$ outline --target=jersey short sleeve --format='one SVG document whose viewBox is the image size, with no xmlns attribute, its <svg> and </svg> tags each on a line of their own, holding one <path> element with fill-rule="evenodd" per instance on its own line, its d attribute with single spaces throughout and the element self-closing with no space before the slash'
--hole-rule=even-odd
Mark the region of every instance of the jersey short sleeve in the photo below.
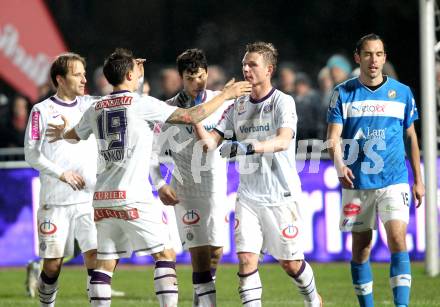
<svg viewBox="0 0 440 307">
<path fill-rule="evenodd" d="M 80 139 L 84 140 L 88 139 L 91 134 L 93 133 L 92 126 L 92 116 L 94 112 L 93 108 L 95 107 L 91 106 L 87 110 L 82 117 L 78 123 L 74 128 L 74 129 L 76 133 Z"/>
<path fill-rule="evenodd" d="M 139 116 L 146 121 L 162 123 L 166 122 L 173 112 L 176 111 L 177 107 L 169 105 L 167 103 L 150 96 L 145 96 L 141 98 L 138 110 L 139 112 Z"/>
<path fill-rule="evenodd" d="M 214 129 L 225 139 L 229 139 L 233 137 L 234 133 L 234 123 L 233 125 L 234 108 L 235 104 L 231 104 L 223 113 L 218 123 Z"/>
<path fill-rule="evenodd" d="M 297 118 L 295 102 L 291 96 L 286 95 L 284 99 L 280 100 L 275 109 L 275 129 L 284 128 L 291 128 L 295 134 L 296 133 L 296 129 L 298 117 Z"/>
<path fill-rule="evenodd" d="M 412 92 L 408 88 L 408 97 L 405 108 L 405 112 L 404 125 L 405 129 L 409 128 L 411 126 L 413 122 L 419 118 L 418 116 L 418 112 L 414 97 L 413 96 Z"/>
<path fill-rule="evenodd" d="M 327 114 L 327 121 L 329 124 L 332 123 L 337 123 L 342 124 L 343 122 L 343 117 L 342 104 L 340 96 L 340 90 L 336 88 L 333 92 L 330 101 Z"/>
</svg>

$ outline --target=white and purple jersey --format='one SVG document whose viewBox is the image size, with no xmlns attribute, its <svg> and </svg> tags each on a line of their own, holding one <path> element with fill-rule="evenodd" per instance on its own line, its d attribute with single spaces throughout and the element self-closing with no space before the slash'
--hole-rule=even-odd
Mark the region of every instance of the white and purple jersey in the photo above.
<svg viewBox="0 0 440 307">
<path fill-rule="evenodd" d="M 227 179 L 226 164 L 226 160 L 220 157 L 219 149 L 204 153 L 200 142 L 195 135 L 193 125 L 176 124 L 164 124 L 161 129 L 161 132 L 156 136 L 159 150 L 163 157 L 165 151 L 170 152 L 174 163 L 173 177 L 171 183 L 175 189 L 178 196 L 180 195 L 188 197 L 211 195 L 213 193 L 218 193 L 223 196 L 226 195 Z M 217 124 L 225 110 L 233 101 L 226 102 L 212 114 L 201 122 L 207 131 L 212 130 Z M 206 90 L 199 94 L 200 98 L 192 102 L 194 105 L 206 102 L 221 93 L 217 91 Z M 180 107 L 178 100 L 179 94 L 167 101 L 169 105 Z"/>
<path fill-rule="evenodd" d="M 105 165 L 103 171 L 98 175 L 93 200 L 94 207 L 109 207 L 125 205 L 137 202 L 142 203 L 153 203 L 153 197 L 148 179 L 153 138 L 153 128 L 155 123 L 164 123 L 177 108 L 149 96 L 139 96 L 139 94 L 126 91 L 119 91 L 103 97 L 92 105 L 85 113 L 82 119 L 75 127 L 76 134 L 82 139 L 87 139 L 92 132 L 95 136 L 98 144 L 98 151 Z"/>
<path fill-rule="evenodd" d="M 65 117 L 72 126 L 78 123 L 84 113 L 90 106 L 97 97 L 85 96 L 79 96 L 73 101 L 68 102 L 60 100 L 57 96 L 52 96 L 34 106 L 31 112 L 26 130 L 25 141 L 25 158 L 29 165 L 36 169 L 40 172 L 41 187 L 40 192 L 40 204 L 45 205 L 68 205 L 87 202 L 91 201 L 96 180 L 97 158 L 96 142 L 92 138 L 77 144 L 72 144 L 64 140 L 52 143 L 49 143 L 45 134 L 49 123 L 56 124 L 62 124 L 61 114 Z M 62 182 L 59 178 L 64 171 L 72 170 L 78 172 L 84 179 L 86 183 L 85 189 L 79 191 L 75 191 L 66 183 Z"/>
<path fill-rule="evenodd" d="M 240 183 L 238 190 L 238 198 L 248 202 L 267 206 L 284 204 L 296 199 L 300 196 L 301 186 L 296 168 L 295 149 L 295 140 L 297 120 L 294 98 L 274 88 L 260 100 L 255 100 L 248 96 L 239 97 L 224 113 L 216 129 L 226 140 L 234 136 L 239 142 L 264 141 L 269 140 L 275 137 L 279 128 L 291 128 L 294 136 L 287 150 L 274 153 L 256 154 L 236 157 L 239 162 Z"/>
<path fill-rule="evenodd" d="M 379 189 L 393 184 L 408 183 L 408 175 L 405 160 L 405 151 L 403 139 L 403 130 L 409 128 L 418 117 L 416 105 L 411 90 L 405 85 L 389 77 L 385 77 L 385 82 L 376 89 L 372 90 L 361 83 L 358 78 L 349 79 L 335 88 L 328 111 L 327 119 L 328 123 L 343 124 L 342 137 L 350 146 L 344 146 L 344 158 L 348 167 L 352 170 L 355 177 L 353 181 L 355 189 Z"/>
</svg>

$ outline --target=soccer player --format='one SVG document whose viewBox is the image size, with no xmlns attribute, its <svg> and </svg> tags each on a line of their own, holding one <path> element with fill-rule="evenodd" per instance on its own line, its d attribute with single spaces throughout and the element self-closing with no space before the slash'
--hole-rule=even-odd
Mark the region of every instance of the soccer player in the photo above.
<svg viewBox="0 0 440 307">
<path fill-rule="evenodd" d="M 415 101 L 410 89 L 401 83 L 381 73 L 386 60 L 386 51 L 382 38 L 375 34 L 370 34 L 363 37 L 357 42 L 353 58 L 360 67 L 360 76 L 349 80 L 336 87 L 333 93 L 328 111 L 328 135 L 329 151 L 337 170 L 342 187 L 342 211 L 339 228 L 344 232 L 352 232 L 352 252 L 351 271 L 353 284 L 360 306 L 373 306 L 373 281 L 369 258 L 372 241 L 372 230 L 377 228 L 376 219 L 378 215 L 386 230 L 388 246 L 391 253 L 390 282 L 396 306 L 409 306 L 411 280 L 410 261 L 405 242 L 407 226 L 409 221 L 410 191 L 408 183 L 408 174 L 405 162 L 405 151 L 403 139 L 406 139 L 407 150 L 414 176 L 414 184 L 412 188 L 412 195 L 417 207 L 421 206 L 422 198 L 425 192 L 420 169 L 420 156 L 418 142 L 413 123 L 418 117 Z M 341 148 L 341 136 L 345 145 Z"/>
<path fill-rule="evenodd" d="M 316 288 L 312 268 L 304 259 L 301 241 L 302 233 L 299 198 L 301 192 L 300 181 L 296 171 L 295 152 L 295 139 L 297 120 L 294 101 L 292 97 L 272 87 L 271 78 L 276 69 L 277 51 L 272 44 L 263 42 L 247 44 L 242 64 L 243 77 L 253 85 L 251 94 L 237 99 L 224 113 L 219 123 L 213 131 L 207 132 L 201 124 L 195 126 L 198 137 L 206 142 L 206 149 L 211 150 L 219 146 L 223 139 L 233 138 L 236 140 L 224 144 L 220 150 L 223 157 L 236 157 L 239 162 L 240 183 L 238 188 L 235 212 L 235 241 L 239 262 L 239 293 L 243 306 L 252 307 L 261 305 L 262 286 L 258 271 L 259 251 L 266 250 L 275 257 L 303 296 L 305 306 L 321 306 L 321 300 Z"/>
<path fill-rule="evenodd" d="M 222 105 L 225 100 L 234 98 L 250 92 L 251 85 L 247 82 L 229 83 L 221 93 L 206 103 L 187 109 L 178 108 L 148 96 L 140 96 L 135 92 L 139 85 L 139 80 L 143 75 L 143 60 L 134 58 L 130 50 L 116 49 L 104 62 L 104 74 L 114 88 L 111 94 L 103 97 L 88 109 L 80 121 L 74 128 L 66 129 L 66 124 L 54 125 L 48 133 L 55 141 L 62 138 L 75 140 L 86 139 L 93 133 L 97 139 L 100 156 L 105 160 L 104 171 L 98 175 L 93 204 L 98 236 L 98 252 L 97 269 L 93 272 L 90 289 L 92 306 L 111 306 L 111 281 L 118 259 L 130 256 L 134 252 L 140 255 L 151 254 L 155 261 L 154 283 L 157 297 L 161 306 L 177 306 L 178 292 L 174 253 L 171 247 L 167 226 L 162 222 L 162 212 L 155 205 L 148 180 L 154 123 L 194 124 L 206 118 Z"/>
<path fill-rule="evenodd" d="M 72 256 L 74 251 L 74 240 L 77 240 L 84 257 L 84 261 L 89 273 L 88 282 L 92 271 L 96 265 L 96 252 L 97 244 L 96 229 L 93 221 L 92 202 L 93 189 L 96 180 L 97 160 L 97 154 L 96 145 L 92 138 L 76 146 L 65 141 L 54 144 L 49 143 L 45 133 L 50 123 L 60 123 L 64 117 L 73 124 L 77 123 L 93 101 L 92 96 L 83 96 L 86 82 L 85 73 L 85 60 L 77 54 L 71 53 L 66 53 L 58 56 L 51 66 L 50 71 L 51 79 L 57 90 L 56 94 L 35 105 L 32 110 L 28 123 L 25 139 L 25 159 L 31 166 L 39 171 L 41 184 L 40 195 L 40 204 L 37 215 L 37 220 L 39 244 L 39 255 L 43 260 L 43 267 L 38 282 L 38 289 L 41 306 L 54 306 L 58 288 L 58 278 L 64 257 Z"/>
<path fill-rule="evenodd" d="M 165 124 L 162 128 L 162 132 L 156 137 L 162 148 L 161 152 L 170 151 L 175 165 L 175 172 L 179 172 L 172 180 L 172 186 L 166 185 L 161 175 L 159 163 L 152 164 L 150 173 L 158 191 L 159 197 L 165 205 L 173 205 L 179 202 L 175 207 L 176 220 L 183 248 L 190 251 L 193 270 L 194 306 L 215 306 L 216 294 L 214 281 L 216 269 L 223 253 L 224 235 L 227 230 L 225 218 L 225 207 L 227 182 L 226 165 L 226 160 L 222 159 L 218 151 L 207 154 L 203 153 L 202 147 L 195 143 L 199 140 L 195 137 L 192 125 L 171 125 Z M 187 108 L 204 103 L 220 93 L 206 89 L 208 73 L 207 68 L 207 60 L 203 51 L 199 49 L 188 49 L 177 57 L 177 67 L 179 74 L 183 81 L 183 90 L 174 97 L 167 101 L 169 105 Z M 228 104 L 225 104 L 201 123 L 208 129 L 215 127 Z M 167 138 L 173 139 L 167 143 Z"/>
</svg>

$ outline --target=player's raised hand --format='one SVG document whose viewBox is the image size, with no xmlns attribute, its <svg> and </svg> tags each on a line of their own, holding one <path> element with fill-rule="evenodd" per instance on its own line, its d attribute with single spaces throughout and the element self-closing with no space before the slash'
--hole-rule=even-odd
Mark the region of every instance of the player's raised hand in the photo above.
<svg viewBox="0 0 440 307">
<path fill-rule="evenodd" d="M 416 205 L 416 208 L 418 208 L 422 205 L 422 201 L 425 194 L 425 188 L 423 183 L 421 182 L 419 183 L 415 183 L 412 188 L 412 192 L 414 201 Z"/>
<path fill-rule="evenodd" d="M 168 185 L 165 184 L 159 189 L 158 194 L 160 199 L 163 203 L 165 205 L 169 206 L 173 206 L 179 203 L 176 193 L 173 188 Z"/>
<path fill-rule="evenodd" d="M 71 170 L 62 173 L 59 179 L 64 182 L 68 184 L 72 187 L 73 190 L 82 190 L 85 186 L 85 182 L 82 176 L 76 172 Z"/>
<path fill-rule="evenodd" d="M 351 169 L 346 166 L 342 166 L 342 168 L 340 174 L 338 174 L 339 178 L 339 182 L 340 181 L 343 188 L 349 189 L 353 189 L 354 187 L 353 181 L 351 180 L 355 179 L 355 177 L 352 172 Z"/>
<path fill-rule="evenodd" d="M 49 143 L 52 143 L 57 141 L 63 139 L 64 133 L 66 130 L 68 126 L 68 120 L 62 114 L 61 117 L 63 124 L 55 124 L 49 123 L 48 126 L 49 126 L 47 130 L 45 135 L 49 138 Z"/>
<path fill-rule="evenodd" d="M 235 82 L 235 79 L 233 78 L 226 84 L 223 90 L 223 93 L 225 93 L 227 97 L 226 100 L 233 99 L 237 98 L 244 95 L 248 95 L 251 93 L 252 87 L 251 83 L 247 81 L 243 81 Z"/>
</svg>

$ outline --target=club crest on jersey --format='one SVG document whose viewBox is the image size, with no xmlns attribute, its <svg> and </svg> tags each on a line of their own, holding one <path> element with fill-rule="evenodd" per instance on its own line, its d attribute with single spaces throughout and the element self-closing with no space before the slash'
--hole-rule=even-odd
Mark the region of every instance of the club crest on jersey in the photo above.
<svg viewBox="0 0 440 307">
<path fill-rule="evenodd" d="M 292 239 L 296 237 L 297 236 L 299 232 L 298 227 L 297 227 L 292 224 L 288 224 L 281 227 L 281 232 L 282 236 L 288 239 Z"/>
<path fill-rule="evenodd" d="M 57 230 L 57 226 L 48 219 L 45 219 L 39 226 L 39 230 L 41 234 L 48 235 L 54 234 Z"/>
<path fill-rule="evenodd" d="M 199 210 L 191 209 L 189 210 L 187 210 L 185 214 L 184 214 L 182 218 L 182 222 L 186 225 L 193 225 L 198 223 L 200 219 L 200 215 L 198 211 Z"/>
<path fill-rule="evenodd" d="M 238 107 L 238 115 L 240 115 L 246 112 L 245 106 L 245 102 L 242 98 L 239 102 Z"/>
<path fill-rule="evenodd" d="M 265 113 L 269 113 L 271 112 L 273 108 L 272 104 L 268 104 L 263 107 L 263 112 Z"/>
<path fill-rule="evenodd" d="M 392 99 L 396 98 L 397 94 L 395 90 L 392 89 L 388 91 L 388 98 Z"/>
</svg>

